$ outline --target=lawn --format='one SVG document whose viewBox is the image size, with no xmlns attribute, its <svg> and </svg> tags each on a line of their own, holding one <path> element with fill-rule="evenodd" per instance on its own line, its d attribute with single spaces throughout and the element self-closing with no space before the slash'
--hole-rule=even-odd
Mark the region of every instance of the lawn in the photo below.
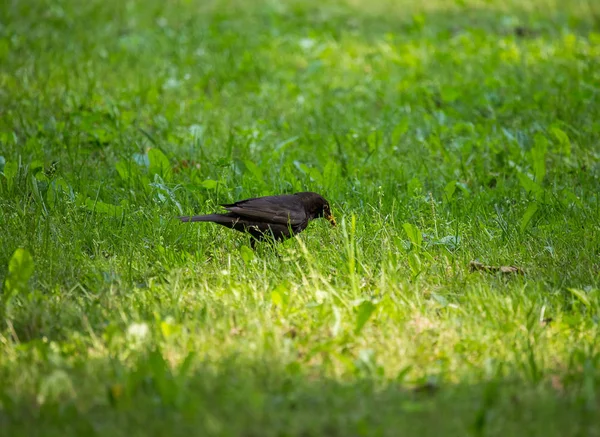
<svg viewBox="0 0 600 437">
<path fill-rule="evenodd" d="M 600 436 L 600 4 L 593 0 L 289 0 L 90 0 L 4 1 L 0 6 L 0 436 L 391 436 Z M 338 227 L 317 219 L 301 234 L 276 246 L 260 245 L 252 251 L 249 237 L 209 223 L 179 223 L 176 216 L 216 212 L 221 204 L 249 197 L 311 190 L 330 200 Z"/>
</svg>

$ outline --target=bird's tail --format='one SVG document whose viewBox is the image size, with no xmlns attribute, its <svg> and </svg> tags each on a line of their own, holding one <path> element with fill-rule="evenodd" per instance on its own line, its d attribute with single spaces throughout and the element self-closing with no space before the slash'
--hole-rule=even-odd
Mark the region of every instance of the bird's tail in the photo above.
<svg viewBox="0 0 600 437">
<path fill-rule="evenodd" d="M 207 215 L 187 216 L 181 216 L 177 218 L 183 222 L 214 222 L 218 223 L 222 221 L 223 221 L 223 215 L 217 214 L 211 214 Z"/>
</svg>

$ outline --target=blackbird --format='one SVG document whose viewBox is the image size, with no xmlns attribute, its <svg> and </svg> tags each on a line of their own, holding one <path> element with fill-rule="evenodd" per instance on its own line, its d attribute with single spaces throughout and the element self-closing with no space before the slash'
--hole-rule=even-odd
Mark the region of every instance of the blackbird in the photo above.
<svg viewBox="0 0 600 437">
<path fill-rule="evenodd" d="M 193 216 L 182 216 L 178 218 L 183 222 L 213 222 L 241 232 L 247 232 L 254 238 L 251 242 L 253 248 L 256 240 L 260 241 L 269 237 L 278 240 L 284 240 L 303 231 L 311 220 L 324 217 L 335 227 L 336 223 L 331 211 L 328 201 L 318 194 L 313 192 L 302 192 L 289 195 L 268 196 L 243 200 L 230 204 L 222 204 L 228 213 Z"/>
</svg>

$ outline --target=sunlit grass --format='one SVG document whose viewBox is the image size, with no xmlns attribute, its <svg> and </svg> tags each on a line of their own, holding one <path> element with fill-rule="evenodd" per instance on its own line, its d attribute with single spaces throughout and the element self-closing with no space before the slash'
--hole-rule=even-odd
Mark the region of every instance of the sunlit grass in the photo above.
<svg viewBox="0 0 600 437">
<path fill-rule="evenodd" d="M 11 436 L 42 428 L 47 435 L 110 433 L 221 435 L 398 435 L 399 428 L 415 435 L 594 435 L 598 426 L 598 350 L 600 219 L 598 194 L 600 43 L 597 7 L 586 1 L 464 2 L 377 2 L 108 2 L 11 3 L 1 6 L 0 57 L 0 271 L 2 275 L 0 342 L 0 418 Z M 251 251 L 248 237 L 208 223 L 181 224 L 176 215 L 211 212 L 224 203 L 247 197 L 314 190 L 331 200 L 339 227 L 317 220 L 295 239 Z M 491 268 L 515 265 L 517 274 L 469 270 L 474 259 Z"/>
</svg>

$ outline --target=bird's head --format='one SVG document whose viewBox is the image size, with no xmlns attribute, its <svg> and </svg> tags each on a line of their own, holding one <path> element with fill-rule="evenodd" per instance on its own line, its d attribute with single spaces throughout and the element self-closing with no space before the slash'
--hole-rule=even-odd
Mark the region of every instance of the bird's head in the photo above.
<svg viewBox="0 0 600 437">
<path fill-rule="evenodd" d="M 321 215 L 318 216 L 320 217 L 324 217 L 330 222 L 332 226 L 336 226 L 336 223 L 335 218 L 332 213 L 331 210 L 329 203 L 326 200 L 325 203 L 323 207 Z"/>
<path fill-rule="evenodd" d="M 330 222 L 332 226 L 336 226 L 336 222 L 331 210 L 329 202 L 319 194 L 311 192 L 305 192 L 303 193 L 296 193 L 296 196 L 300 197 L 308 214 L 311 219 L 324 217 Z"/>
</svg>

